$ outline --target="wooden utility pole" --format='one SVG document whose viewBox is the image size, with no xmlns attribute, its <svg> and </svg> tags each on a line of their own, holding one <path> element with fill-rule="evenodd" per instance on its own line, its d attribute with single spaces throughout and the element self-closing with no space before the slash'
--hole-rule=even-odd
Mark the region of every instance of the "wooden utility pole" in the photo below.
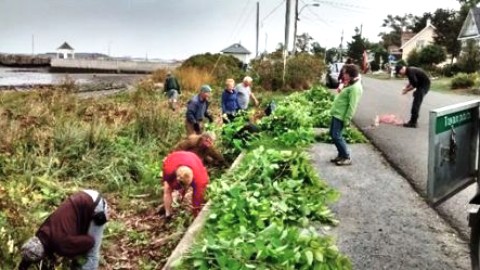
<svg viewBox="0 0 480 270">
<path fill-rule="evenodd" d="M 290 19 L 290 12 L 291 0 L 286 0 L 286 8 L 285 27 L 285 38 L 283 52 L 283 72 L 282 81 L 283 85 L 285 84 L 286 64 L 286 60 L 288 52 L 289 37 Z"/>
<path fill-rule="evenodd" d="M 299 13 L 298 8 L 299 0 L 295 0 L 295 12 L 294 27 L 293 42 L 293 46 L 292 53 L 295 54 L 296 54 L 296 49 L 297 31 L 297 23 L 299 19 Z"/>
<path fill-rule="evenodd" d="M 256 57 L 258 57 L 259 53 L 259 3 L 257 0 L 257 12 L 256 16 L 257 14 L 256 21 Z"/>
<path fill-rule="evenodd" d="M 35 50 L 34 45 L 35 47 L 34 42 L 34 36 L 32 33 L 32 45 L 31 43 L 32 47 L 32 56 L 35 55 Z"/>
</svg>

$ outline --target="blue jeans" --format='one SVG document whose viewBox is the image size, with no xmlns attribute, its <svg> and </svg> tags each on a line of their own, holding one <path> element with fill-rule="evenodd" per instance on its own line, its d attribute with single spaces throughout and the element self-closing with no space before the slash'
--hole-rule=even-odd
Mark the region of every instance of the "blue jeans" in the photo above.
<svg viewBox="0 0 480 270">
<path fill-rule="evenodd" d="M 341 158 L 350 158 L 350 156 L 349 152 L 347 148 L 347 145 L 342 135 L 344 125 L 342 120 L 332 117 L 330 128 L 330 135 L 336 147 L 338 152 L 338 156 Z"/>
<path fill-rule="evenodd" d="M 94 238 L 95 243 L 91 250 L 85 255 L 86 261 L 81 267 L 76 269 L 83 270 L 94 270 L 98 269 L 99 263 L 100 254 L 100 250 L 105 224 L 101 226 L 96 225 L 93 221 L 91 221 L 88 232 L 88 234 Z M 96 207 L 94 211 L 95 213 L 105 211 L 105 213 L 108 217 L 108 207 L 105 199 L 102 199 Z"/>
</svg>

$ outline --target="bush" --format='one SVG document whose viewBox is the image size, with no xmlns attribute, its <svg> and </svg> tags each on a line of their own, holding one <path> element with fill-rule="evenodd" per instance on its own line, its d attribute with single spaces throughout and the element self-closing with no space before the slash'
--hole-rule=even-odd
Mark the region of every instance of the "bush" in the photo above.
<svg viewBox="0 0 480 270">
<path fill-rule="evenodd" d="M 417 50 L 413 50 L 408 54 L 407 61 L 409 66 L 414 66 L 419 67 L 421 65 L 420 60 L 420 56 L 418 51 Z"/>
<path fill-rule="evenodd" d="M 283 61 L 270 55 L 266 59 L 252 61 L 252 66 L 259 78 L 259 83 L 265 90 L 276 90 L 283 89 L 287 90 L 294 89 L 309 89 L 314 83 L 318 82 L 325 71 L 325 66 L 322 59 L 307 53 L 300 53 L 288 59 L 287 62 L 285 78 L 285 82 L 284 86 L 282 81 L 283 71 Z"/>
<path fill-rule="evenodd" d="M 418 59 L 421 66 L 423 66 L 430 67 L 440 63 L 446 60 L 446 54 L 444 50 L 441 46 L 437 45 L 428 45 L 423 48 L 419 53 L 419 59 Z"/>
<path fill-rule="evenodd" d="M 460 56 L 458 60 L 458 64 L 460 67 L 462 72 L 468 73 L 472 73 L 478 71 L 480 68 L 480 49 L 476 41 L 470 40 L 468 40 L 465 47 L 460 55 Z"/>
<path fill-rule="evenodd" d="M 452 77 L 458 73 L 459 73 L 461 69 L 457 63 L 453 63 L 455 64 L 446 64 L 442 69 L 442 75 L 448 77 Z"/>
<path fill-rule="evenodd" d="M 243 78 L 244 74 L 243 67 L 243 63 L 236 58 L 230 55 L 219 54 L 215 54 L 205 53 L 207 54 L 196 55 L 189 58 L 182 63 L 180 69 L 191 68 L 196 68 L 212 75 L 217 85 L 222 85 L 226 78 Z"/>
<path fill-rule="evenodd" d="M 473 86 L 475 82 L 473 76 L 469 76 L 471 75 L 464 73 L 460 73 L 456 75 L 455 76 L 452 80 L 451 85 L 451 89 L 458 89 L 465 88 L 469 88 Z"/>
</svg>

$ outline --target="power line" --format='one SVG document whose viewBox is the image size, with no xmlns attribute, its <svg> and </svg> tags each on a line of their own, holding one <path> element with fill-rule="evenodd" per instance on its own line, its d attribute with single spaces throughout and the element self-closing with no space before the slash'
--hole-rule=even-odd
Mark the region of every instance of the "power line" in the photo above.
<svg viewBox="0 0 480 270">
<path fill-rule="evenodd" d="M 277 6 L 264 17 L 261 21 L 261 24 L 263 28 L 263 22 L 271 15 L 276 11 L 284 4 L 286 0 L 282 0 Z"/>
<path fill-rule="evenodd" d="M 237 28 L 240 24 L 242 20 L 246 13 L 246 11 L 251 0 L 248 0 L 243 8 L 237 21 L 235 24 L 228 40 L 232 40 L 233 36 L 237 31 L 236 30 Z M 248 17 L 248 14 L 247 15 Z"/>
<path fill-rule="evenodd" d="M 252 5 L 251 9 L 249 10 L 248 14 L 245 18 L 243 22 L 238 30 L 237 32 L 236 30 L 236 36 L 235 34 L 234 39 L 241 33 L 242 33 L 245 26 L 251 17 L 256 7 L 255 5 Z"/>
<path fill-rule="evenodd" d="M 354 5 L 346 3 L 338 2 L 334 1 L 322 0 L 315 0 L 313 1 L 318 2 L 326 4 L 333 6 L 344 7 L 349 8 L 353 8 L 367 10 L 368 8 L 357 5 Z"/>
</svg>

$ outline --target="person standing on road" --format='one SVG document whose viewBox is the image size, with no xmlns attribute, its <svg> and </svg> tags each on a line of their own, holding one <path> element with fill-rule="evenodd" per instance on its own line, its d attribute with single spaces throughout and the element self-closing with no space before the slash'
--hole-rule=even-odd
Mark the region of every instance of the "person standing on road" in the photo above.
<svg viewBox="0 0 480 270">
<path fill-rule="evenodd" d="M 251 89 L 253 79 L 251 77 L 247 76 L 243 79 L 243 82 L 237 85 L 235 89 L 236 89 L 238 98 L 238 103 L 240 107 L 240 109 L 245 110 L 247 110 L 249 105 L 250 97 L 254 102 L 256 107 L 260 104 L 256 98 Z"/>
<path fill-rule="evenodd" d="M 352 161 L 351 160 L 350 154 L 345 141 L 342 135 L 344 128 L 350 125 L 351 120 L 353 117 L 363 92 L 362 86 L 359 80 L 359 72 L 358 67 L 352 64 L 346 64 L 344 67 L 343 81 L 346 87 L 336 96 L 330 112 L 332 117 L 330 128 L 330 135 L 337 149 L 338 153 L 337 157 L 330 160 L 332 162 L 339 166 L 351 165 Z"/>
<path fill-rule="evenodd" d="M 240 108 L 240 106 L 238 100 L 238 94 L 234 87 L 235 87 L 235 81 L 232 79 L 227 79 L 226 82 L 226 87 L 221 97 L 222 118 L 224 123 L 228 123 L 234 120 L 236 115 L 236 114 Z"/>
<path fill-rule="evenodd" d="M 409 83 L 402 89 L 402 94 L 405 94 L 412 90 L 416 89 L 413 94 L 414 99 L 413 100 L 411 111 L 411 117 L 408 122 L 403 124 L 404 127 L 411 128 L 416 128 L 419 115 L 420 108 L 425 95 L 428 93 L 430 86 L 430 80 L 428 76 L 425 71 L 419 68 L 411 66 L 407 67 L 407 66 L 396 65 L 395 70 L 397 75 L 407 76 Z"/>
<path fill-rule="evenodd" d="M 173 199 L 172 194 L 174 190 L 179 190 L 183 197 L 189 188 L 193 187 L 192 202 L 192 211 L 194 216 L 197 215 L 203 206 L 204 200 L 204 196 L 209 180 L 208 173 L 200 158 L 194 152 L 180 151 L 176 151 L 169 154 L 165 159 L 163 163 L 163 181 L 164 191 L 163 196 L 165 216 L 168 220 L 172 215 L 172 205 Z"/>
<path fill-rule="evenodd" d="M 186 126 L 187 136 L 194 134 L 202 134 L 202 123 L 204 118 L 206 118 L 211 122 L 213 122 L 213 117 L 209 114 L 208 110 L 209 102 L 208 100 L 210 96 L 212 90 L 209 85 L 202 85 L 200 89 L 200 93 L 194 96 L 187 104 L 186 120 L 185 122 Z"/>
<path fill-rule="evenodd" d="M 36 233 L 35 236 L 30 238 L 21 248 L 22 260 L 19 267 L 20 270 L 26 270 L 32 265 L 42 263 L 54 268 L 56 259 L 56 255 L 72 259 L 72 269 L 93 270 L 98 269 L 99 263 L 101 241 L 103 234 L 104 226 L 107 221 L 107 204 L 104 198 L 96 190 L 83 190 L 72 195 L 68 198 L 45 220 Z"/>
<path fill-rule="evenodd" d="M 176 110 L 178 97 L 179 96 L 181 92 L 180 85 L 177 80 L 176 77 L 175 78 L 169 70 L 164 84 L 164 91 L 168 98 L 169 105 L 172 110 L 174 111 Z"/>
</svg>

